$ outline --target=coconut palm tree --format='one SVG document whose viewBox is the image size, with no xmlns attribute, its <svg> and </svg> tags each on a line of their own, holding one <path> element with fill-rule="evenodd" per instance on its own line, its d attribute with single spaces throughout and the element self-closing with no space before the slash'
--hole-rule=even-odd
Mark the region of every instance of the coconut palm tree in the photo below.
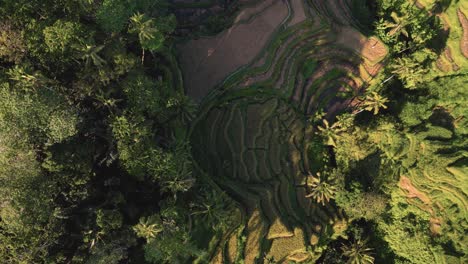
<svg viewBox="0 0 468 264">
<path fill-rule="evenodd" d="M 131 17 L 130 20 L 131 24 L 130 25 L 130 33 L 137 33 L 141 43 L 143 43 L 154 38 L 154 35 L 159 31 L 154 27 L 154 23 L 152 19 L 148 19 L 145 15 L 140 13 L 137 13 Z"/>
<path fill-rule="evenodd" d="M 343 255 L 347 257 L 348 259 L 347 264 L 373 264 L 375 259 L 375 258 L 371 256 L 372 251 L 373 249 L 367 246 L 367 240 L 363 240 L 359 239 L 349 244 L 344 244 L 342 247 Z"/>
<path fill-rule="evenodd" d="M 326 138 L 326 143 L 324 144 L 331 146 L 336 147 L 337 132 L 339 132 L 337 124 L 333 124 L 331 127 L 329 123 L 326 119 L 323 119 L 323 126 L 318 126 L 318 129 L 322 135 Z"/>
<path fill-rule="evenodd" d="M 402 16 L 399 16 L 396 12 L 392 12 L 391 15 L 393 22 L 384 22 L 384 28 L 391 29 L 388 33 L 389 36 L 398 36 L 401 32 L 405 37 L 409 37 L 409 34 L 406 28 L 406 27 L 410 22 L 410 15 L 407 13 Z"/>
<path fill-rule="evenodd" d="M 385 109 L 388 107 L 384 104 L 388 102 L 388 99 L 382 96 L 375 92 L 371 92 L 370 94 L 366 95 L 362 103 L 363 107 L 364 110 L 369 111 L 373 111 L 374 115 L 378 114 L 381 108 Z"/>
<path fill-rule="evenodd" d="M 137 225 L 134 226 L 133 229 L 137 236 L 140 237 L 144 238 L 148 241 L 155 238 L 157 235 L 163 231 L 163 228 L 156 217 L 142 217 Z"/>
<path fill-rule="evenodd" d="M 137 34 L 142 48 L 142 56 L 141 61 L 144 62 L 145 52 L 146 49 L 153 51 L 160 49 L 163 45 L 164 41 L 164 35 L 158 29 L 155 24 L 154 20 L 145 16 L 145 14 L 137 13 L 130 18 L 130 23 L 129 32 Z"/>
<path fill-rule="evenodd" d="M 411 24 L 412 20 L 414 17 L 414 12 L 411 12 L 417 1 L 415 0 L 414 0 L 412 4 L 407 6 L 406 8 L 407 12 L 406 12 L 401 16 L 400 16 L 395 12 L 391 12 L 390 16 L 392 17 L 393 22 L 383 22 L 383 28 L 391 30 L 387 33 L 390 37 L 394 36 L 398 37 L 399 34 L 403 34 L 405 37 L 409 37 L 409 33 L 407 30 L 407 26 Z"/>
<path fill-rule="evenodd" d="M 106 46 L 102 45 L 98 45 L 98 46 L 86 44 L 81 47 L 81 59 L 85 61 L 86 66 L 92 65 L 91 64 L 91 63 L 97 67 L 100 67 L 107 63 L 106 62 L 106 61 L 99 56 L 98 53 Z"/>
<path fill-rule="evenodd" d="M 188 97 L 182 94 L 178 94 L 168 100 L 165 107 L 173 109 L 177 117 L 183 122 L 190 122 L 193 118 L 193 116 L 196 110 L 196 104 Z"/>
<path fill-rule="evenodd" d="M 123 99 L 115 98 L 113 94 L 115 93 L 115 89 L 110 88 L 105 91 L 104 91 L 100 89 L 95 93 L 94 98 L 99 103 L 97 106 L 98 108 L 103 107 L 105 107 L 111 111 L 115 109 L 117 107 L 117 103 L 118 103 L 124 100 Z"/>
<path fill-rule="evenodd" d="M 311 190 L 306 194 L 306 198 L 310 198 L 314 199 L 318 203 L 324 205 L 334 198 L 334 196 L 337 190 L 333 183 L 331 178 L 326 179 L 318 172 L 315 177 L 311 174 L 308 175 L 306 181 L 306 188 Z"/>
<path fill-rule="evenodd" d="M 225 200 L 226 198 L 225 194 L 214 191 L 206 191 L 203 201 L 193 205 L 193 211 L 191 215 L 198 215 L 208 223 L 213 224 L 219 222 L 219 219 L 224 219 L 224 215 L 225 208 L 229 203 Z"/>
<path fill-rule="evenodd" d="M 393 64 L 391 65 L 392 73 L 397 75 L 405 84 L 406 88 L 412 89 L 416 88 L 419 83 L 423 82 L 424 75 L 426 72 L 419 62 L 407 57 L 397 58 Z"/>
</svg>

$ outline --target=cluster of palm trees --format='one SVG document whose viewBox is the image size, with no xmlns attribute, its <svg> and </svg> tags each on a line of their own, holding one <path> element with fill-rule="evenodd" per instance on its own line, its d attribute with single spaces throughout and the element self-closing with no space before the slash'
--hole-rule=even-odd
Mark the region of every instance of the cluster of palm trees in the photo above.
<svg viewBox="0 0 468 264">
<path fill-rule="evenodd" d="M 309 174 L 306 179 L 305 186 L 307 190 L 306 197 L 312 199 L 316 202 L 324 206 L 332 200 L 337 192 L 337 188 L 334 179 L 334 177 L 329 174 L 327 175 L 323 175 L 319 172 L 314 175 L 310 173 Z M 372 255 L 372 248 L 368 247 L 368 240 L 359 238 L 351 241 L 342 245 L 341 250 L 343 254 L 347 259 L 347 264 L 373 264 L 375 259 Z M 271 264 L 275 262 L 267 262 Z"/>
<path fill-rule="evenodd" d="M 381 109 L 388 109 L 386 104 L 390 101 L 385 97 L 376 92 L 373 91 L 368 93 L 364 96 L 359 99 L 359 103 L 356 105 L 355 109 L 352 113 L 352 115 L 356 115 L 364 111 L 369 111 L 376 115 L 380 112 Z M 341 121 L 339 120 L 331 125 L 325 118 L 322 121 L 323 124 L 317 127 L 319 134 L 325 138 L 325 144 L 333 147 L 337 147 L 337 140 L 340 132 L 346 131 Z"/>
<path fill-rule="evenodd" d="M 144 62 L 145 52 L 147 49 L 151 51 L 158 50 L 163 46 L 165 38 L 163 32 L 159 30 L 154 19 L 149 18 L 145 15 L 140 13 L 135 13 L 130 19 L 129 32 L 137 35 L 142 48 L 142 55 L 141 59 L 142 63 Z M 80 59 L 85 61 L 86 66 L 90 66 L 92 64 L 98 68 L 103 66 L 106 62 L 99 54 L 103 49 L 106 45 L 95 45 L 84 43 L 78 48 L 81 54 Z"/>
</svg>

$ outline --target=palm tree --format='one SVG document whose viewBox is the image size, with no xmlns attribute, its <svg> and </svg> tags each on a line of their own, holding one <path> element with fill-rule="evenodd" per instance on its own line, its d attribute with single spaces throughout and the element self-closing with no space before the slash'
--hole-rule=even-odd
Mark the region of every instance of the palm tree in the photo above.
<svg viewBox="0 0 468 264">
<path fill-rule="evenodd" d="M 306 181 L 306 188 L 310 188 L 310 192 L 306 196 L 306 198 L 310 198 L 314 199 L 317 203 L 321 203 L 323 205 L 333 199 L 336 192 L 336 188 L 333 184 L 330 178 L 326 179 L 318 172 L 315 176 L 308 174 Z"/>
<path fill-rule="evenodd" d="M 374 115 L 378 115 L 380 108 L 386 109 L 388 107 L 384 104 L 388 102 L 388 99 L 382 96 L 375 92 L 371 92 L 371 94 L 366 95 L 366 96 L 363 101 L 364 110 L 369 111 L 373 111 Z"/>
<path fill-rule="evenodd" d="M 406 28 L 410 23 L 411 25 L 411 20 L 413 17 L 414 13 L 412 12 L 413 8 L 416 4 L 417 0 L 414 0 L 412 4 L 406 8 L 407 11 L 408 12 L 401 16 L 399 16 L 396 12 L 392 12 L 390 15 L 393 20 L 393 24 L 392 22 L 383 22 L 383 28 L 386 29 L 390 28 L 390 30 L 388 34 L 390 37 L 394 36 L 398 36 L 398 34 L 402 33 L 405 37 L 409 37 L 409 34 Z"/>
<path fill-rule="evenodd" d="M 220 214 L 223 210 L 224 202 L 221 194 L 218 195 L 215 191 L 211 191 L 206 193 L 206 199 L 197 204 L 193 209 L 192 215 L 199 215 L 206 221 L 210 223 L 215 223 L 217 219 L 221 218 Z"/>
<path fill-rule="evenodd" d="M 102 58 L 97 54 L 106 46 L 102 45 L 97 46 L 93 45 L 85 44 L 85 45 L 81 47 L 81 57 L 85 62 L 86 66 L 93 64 L 97 67 L 100 67 L 102 66 L 107 62 Z"/>
<path fill-rule="evenodd" d="M 157 235 L 163 231 L 163 229 L 160 223 L 158 223 L 157 219 L 154 217 L 142 217 L 137 225 L 134 226 L 133 229 L 137 236 L 140 237 L 144 238 L 148 241 L 154 239 Z"/>
<path fill-rule="evenodd" d="M 159 31 L 153 26 L 154 21 L 152 19 L 148 19 L 145 15 L 140 13 L 137 13 L 131 17 L 130 20 L 131 23 L 130 28 L 130 33 L 137 33 L 139 38 L 142 43 L 146 41 L 150 40 L 154 38 L 154 35 Z"/>
<path fill-rule="evenodd" d="M 162 182 L 162 187 L 164 190 L 168 190 L 174 193 L 181 192 L 185 192 L 189 190 L 194 184 L 195 180 L 191 178 L 183 178 L 175 177 L 168 180 L 164 180 L 163 184 Z"/>
<path fill-rule="evenodd" d="M 182 94 L 178 94 L 173 97 L 169 99 L 166 105 L 166 107 L 174 109 L 175 115 L 183 122 L 190 122 L 193 118 L 193 116 L 196 110 L 196 104 L 188 97 Z"/>
<path fill-rule="evenodd" d="M 425 71 L 421 64 L 416 61 L 412 59 L 407 57 L 397 58 L 392 66 L 391 64 L 392 73 L 397 75 L 405 84 L 405 88 L 416 88 L 417 84 L 422 82 Z"/>
<path fill-rule="evenodd" d="M 40 84 L 38 76 L 35 74 L 30 74 L 28 70 L 23 67 L 21 67 L 17 65 L 16 64 L 13 68 L 9 69 L 6 73 L 10 80 L 12 80 L 19 83 L 25 88 L 34 88 L 38 86 L 38 84 Z"/>
<path fill-rule="evenodd" d="M 236 208 L 232 200 L 223 192 L 215 190 L 209 190 L 201 189 L 202 195 L 197 200 L 198 202 L 191 204 L 191 215 L 196 216 L 209 225 L 211 225 L 214 230 L 224 230 L 230 226 L 233 222 L 232 214 L 227 214 L 226 212 L 232 212 Z"/>
<path fill-rule="evenodd" d="M 117 103 L 118 103 L 124 100 L 123 99 L 119 99 L 114 97 L 113 94 L 115 91 L 115 89 L 108 89 L 105 91 L 101 90 L 98 90 L 94 96 L 94 98 L 101 104 L 98 104 L 98 108 L 101 107 L 105 107 L 109 109 L 111 111 L 117 107 Z"/>
<path fill-rule="evenodd" d="M 160 34 L 161 33 L 156 27 L 153 19 L 148 18 L 143 14 L 137 13 L 130 18 L 130 24 L 129 33 L 137 33 L 142 49 L 142 64 L 144 61 L 145 49 L 149 49 L 150 51 L 160 49 L 164 41 L 164 37 Z"/>
<path fill-rule="evenodd" d="M 339 131 L 337 123 L 336 123 L 331 126 L 330 126 L 328 121 L 325 119 L 323 119 L 323 126 L 318 126 L 318 129 L 322 135 L 326 138 L 326 145 L 336 147 L 336 140 L 338 136 L 337 133 Z"/>
<path fill-rule="evenodd" d="M 344 257 L 345 255 L 348 259 L 347 264 L 373 264 L 375 259 L 375 258 L 371 256 L 371 253 L 373 249 L 368 247 L 367 244 L 367 240 L 363 240 L 359 239 L 350 244 L 344 245 L 342 247 Z"/>
<path fill-rule="evenodd" d="M 402 34 L 406 37 L 409 37 L 409 34 L 406 28 L 410 21 L 410 16 L 409 14 L 405 14 L 402 16 L 398 16 L 397 12 L 392 12 L 391 15 L 393 22 L 384 22 L 384 28 L 389 29 L 391 30 L 388 33 L 389 36 L 396 36 L 401 33 Z"/>
</svg>

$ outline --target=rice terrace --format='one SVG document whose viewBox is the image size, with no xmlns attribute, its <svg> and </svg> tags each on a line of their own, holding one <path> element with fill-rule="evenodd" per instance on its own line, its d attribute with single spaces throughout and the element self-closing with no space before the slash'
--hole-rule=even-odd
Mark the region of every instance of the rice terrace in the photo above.
<svg viewBox="0 0 468 264">
<path fill-rule="evenodd" d="M 207 95 L 192 133 L 195 151 L 194 156 L 200 168 L 225 190 L 237 197 L 237 202 L 241 205 L 244 225 L 233 230 L 221 241 L 213 260 L 216 264 L 226 260 L 233 264 L 241 258 L 247 263 L 252 263 L 262 256 L 284 262 L 288 260 L 305 261 L 320 255 L 314 253 L 322 236 L 344 231 L 344 218 L 339 209 L 331 205 L 324 206 L 314 203 L 306 197 L 307 174 L 312 170 L 308 163 L 308 143 L 315 136 L 312 128 L 306 126 L 308 117 L 321 108 L 331 115 L 348 105 L 353 94 L 357 94 L 365 82 L 371 80 L 376 68 L 387 52 L 383 44 L 378 39 L 368 39 L 350 26 L 350 22 L 345 21 L 341 29 L 328 20 L 320 7 L 309 7 L 307 3 L 292 1 L 272 1 L 271 8 L 261 8 L 270 1 L 262 2 L 247 25 L 234 25 L 216 40 L 210 39 L 216 48 L 213 54 L 202 59 L 204 64 L 216 71 L 221 70 L 217 65 L 234 64 L 245 51 L 246 46 L 236 44 L 235 31 L 245 30 L 240 41 L 254 45 L 252 53 L 248 55 L 245 65 L 229 76 L 217 87 Z M 257 38 L 266 31 L 252 32 L 254 23 L 263 23 L 273 28 L 261 51 L 261 41 Z M 202 80 L 207 80 L 211 72 L 209 68 L 189 73 Z M 288 10 L 288 14 L 273 13 L 269 19 L 268 10 L 282 4 L 283 10 Z M 242 235 L 246 236 L 245 246 L 229 245 L 229 240 L 239 240 Z M 188 91 L 201 89 L 194 80 L 187 84 Z M 321 8 L 330 8 L 329 12 L 343 12 L 326 5 Z M 381 49 L 373 53 L 364 49 Z M 197 61 L 191 61 L 186 65 L 197 65 Z M 192 47 L 183 47 L 188 52 L 193 51 Z M 225 46 L 217 42 L 230 43 Z M 369 58 L 361 57 L 364 52 Z M 196 55 L 204 54 L 197 50 Z"/>
<path fill-rule="evenodd" d="M 0 214 L 0 263 L 77 263 L 136 264 L 155 263 L 238 264 L 308 263 L 329 264 L 463 264 L 468 262 L 468 0 L 76 0 L 6 0 L 0 4 Z"/>
<path fill-rule="evenodd" d="M 259 1 L 238 14 L 232 26 L 216 36 L 194 40 L 183 46 L 181 61 L 185 74 L 187 93 L 199 101 L 203 95 L 200 114 L 196 120 L 191 133 L 191 139 L 194 144 L 194 157 L 199 169 L 237 202 L 242 216 L 237 226 L 222 236 L 213 252 L 212 263 L 254 263 L 272 259 L 279 263 L 316 261 L 322 252 L 321 242 L 343 235 L 348 221 L 341 210 L 332 204 L 317 204 L 307 197 L 309 176 L 317 167 L 308 155 L 318 155 L 310 150 L 314 136 L 314 128 L 308 125 L 308 117 L 319 111 L 324 111 L 329 119 L 355 103 L 354 99 L 368 87 L 382 80 L 377 77 L 389 50 L 384 43 L 375 36 L 365 36 L 359 30 L 359 22 L 354 19 L 347 1 L 291 1 Z M 459 188 L 451 184 L 445 191 L 460 196 L 451 201 L 466 213 L 466 188 Z M 407 199 L 416 198 L 427 205 L 433 203 L 426 195 L 400 181 L 402 192 L 407 191 Z M 440 228 L 440 219 L 431 221 L 432 228 Z M 282 11 L 272 12 L 282 5 Z"/>
</svg>

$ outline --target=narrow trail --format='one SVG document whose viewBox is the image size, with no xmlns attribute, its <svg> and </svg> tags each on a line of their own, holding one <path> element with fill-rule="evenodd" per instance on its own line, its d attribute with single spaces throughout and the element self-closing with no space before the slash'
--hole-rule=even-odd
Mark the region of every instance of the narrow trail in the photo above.
<svg viewBox="0 0 468 264">
<path fill-rule="evenodd" d="M 467 58 L 468 58 L 468 20 L 466 16 L 461 10 L 462 9 L 457 9 L 457 14 L 458 18 L 463 30 L 463 36 L 460 40 L 460 47 L 463 55 Z"/>
</svg>

